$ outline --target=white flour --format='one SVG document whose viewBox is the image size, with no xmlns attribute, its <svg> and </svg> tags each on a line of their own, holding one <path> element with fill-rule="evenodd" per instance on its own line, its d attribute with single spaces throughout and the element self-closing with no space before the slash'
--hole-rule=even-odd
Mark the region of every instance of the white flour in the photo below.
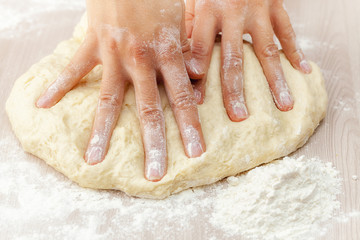
<svg viewBox="0 0 360 240">
<path fill-rule="evenodd" d="M 220 193 L 215 201 L 215 210 L 211 218 L 211 222 L 232 234 L 239 233 L 257 239 L 312 239 L 315 233 L 319 233 L 322 229 L 321 224 L 330 219 L 334 211 L 339 209 L 340 205 L 336 198 L 340 191 L 341 180 L 338 177 L 338 172 L 332 167 L 331 163 L 324 163 L 315 158 L 307 159 L 303 156 L 297 159 L 286 157 L 282 160 L 260 167 L 256 168 L 249 172 L 238 177 L 229 177 L 228 182 L 232 185 Z"/>
<path fill-rule="evenodd" d="M 0 0 L 0 38 L 12 38 L 34 30 L 38 30 L 47 25 L 50 20 L 53 21 L 54 13 L 60 13 L 65 11 L 66 13 L 73 12 L 78 12 L 79 16 L 85 11 L 85 0 L 22 0 L 21 2 L 17 2 L 5 0 Z M 67 21 L 66 16 L 61 19 L 62 22 Z"/>
<path fill-rule="evenodd" d="M 330 163 L 324 163 L 317 159 L 289 158 L 256 168 L 238 177 L 231 177 L 226 181 L 206 187 L 188 190 L 160 201 L 139 199 L 126 196 L 122 193 L 113 191 L 99 191 L 81 188 L 47 166 L 42 161 L 37 160 L 24 153 L 13 137 L 0 139 L 0 233 L 4 239 L 48 239 L 49 234 L 54 239 L 122 239 L 135 237 L 150 239 L 175 239 L 179 236 L 185 236 L 183 232 L 200 232 L 204 239 L 232 239 L 241 235 L 261 239 L 302 239 L 304 235 L 324 232 L 323 224 L 330 220 L 339 206 L 336 196 L 340 193 L 340 181 L 337 171 L 333 169 Z"/>
</svg>

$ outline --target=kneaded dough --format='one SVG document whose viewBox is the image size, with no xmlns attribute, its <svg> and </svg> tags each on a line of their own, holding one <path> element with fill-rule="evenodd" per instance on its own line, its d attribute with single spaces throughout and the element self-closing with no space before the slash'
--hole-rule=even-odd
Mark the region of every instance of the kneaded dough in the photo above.
<svg viewBox="0 0 360 240">
<path fill-rule="evenodd" d="M 144 179 L 144 156 L 133 88 L 127 90 L 120 117 L 112 136 L 108 153 L 104 161 L 92 166 L 85 163 L 83 157 L 90 135 L 99 93 L 102 73 L 102 67 L 98 66 L 82 80 L 80 84 L 71 91 L 55 106 L 50 109 L 39 109 L 35 107 L 35 101 L 45 89 L 57 76 L 69 61 L 84 38 L 87 26 L 86 18 L 84 17 L 76 28 L 72 39 L 60 43 L 53 53 L 34 65 L 16 81 L 6 105 L 6 109 L 14 131 L 25 151 L 34 154 L 81 186 L 98 189 L 117 189 L 134 196 L 153 198 L 163 198 L 173 193 L 195 186 L 213 183 L 225 177 L 242 172 L 291 153 L 306 142 L 325 115 L 327 103 L 327 96 L 322 76 L 318 66 L 311 62 L 312 74 L 305 75 L 294 69 L 281 52 L 281 63 L 295 102 L 293 110 L 286 112 L 279 111 L 275 105 L 262 69 L 250 44 L 244 44 L 244 83 L 246 100 L 250 116 L 247 120 L 237 123 L 230 121 L 223 106 L 220 82 L 220 45 L 215 45 L 206 85 L 206 95 L 204 103 L 198 107 L 207 150 L 200 158 L 187 158 L 184 152 L 178 128 L 162 85 L 160 89 L 162 106 L 165 115 L 168 156 L 168 170 L 166 175 L 160 182 L 150 182 Z"/>
</svg>

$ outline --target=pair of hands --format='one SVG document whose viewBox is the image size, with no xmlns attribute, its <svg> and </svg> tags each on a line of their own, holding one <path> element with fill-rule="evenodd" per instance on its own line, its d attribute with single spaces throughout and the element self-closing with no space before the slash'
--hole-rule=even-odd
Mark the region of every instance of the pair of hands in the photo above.
<svg viewBox="0 0 360 240">
<path fill-rule="evenodd" d="M 278 37 L 288 58 L 294 67 L 308 74 L 311 70 L 300 49 L 296 46 L 294 33 L 281 0 L 187 0 L 186 7 L 183 0 L 146 0 L 136 1 L 114 0 L 87 0 L 87 7 L 89 27 L 84 41 L 70 62 L 59 76 L 36 101 L 37 108 L 49 108 L 53 106 L 98 64 L 103 64 L 103 75 L 97 109 L 91 135 L 84 158 L 88 164 L 97 164 L 105 158 L 113 130 L 119 117 L 125 90 L 128 84 L 134 85 L 145 153 L 145 178 L 151 181 L 159 181 L 167 172 L 167 154 L 164 116 L 161 106 L 157 80 L 162 80 L 180 131 L 186 155 L 191 158 L 200 156 L 206 149 L 196 105 L 202 103 L 204 98 L 206 74 L 209 65 L 216 34 L 222 31 L 222 60 L 221 77 L 224 105 L 231 121 L 243 121 L 248 115 L 243 90 L 243 80 L 242 69 L 243 63 L 242 46 L 243 42 L 242 37 L 243 33 L 250 33 L 253 39 L 255 52 L 260 61 L 269 84 L 276 106 L 284 112 L 293 108 L 293 100 L 281 68 L 278 50 L 273 41 L 274 30 Z M 192 85 L 188 76 L 194 80 Z M 192 38 L 190 45 L 188 37 Z"/>
</svg>

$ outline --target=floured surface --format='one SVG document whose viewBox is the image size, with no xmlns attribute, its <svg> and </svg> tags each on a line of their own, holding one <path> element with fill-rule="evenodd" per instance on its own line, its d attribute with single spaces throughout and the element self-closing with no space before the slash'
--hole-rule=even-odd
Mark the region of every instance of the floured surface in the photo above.
<svg viewBox="0 0 360 240">
<path fill-rule="evenodd" d="M 244 80 L 245 94 L 250 117 L 245 121 L 238 123 L 230 121 L 223 106 L 220 82 L 220 45 L 215 46 L 209 72 L 204 103 L 198 107 L 207 150 L 200 158 L 188 159 L 185 155 L 177 126 L 166 96 L 164 89 L 160 86 L 160 95 L 165 118 L 168 155 L 168 170 L 166 175 L 160 182 L 150 182 L 144 179 L 144 156 L 133 88 L 129 87 L 126 93 L 119 120 L 112 136 L 109 149 L 104 161 L 95 165 L 86 164 L 83 157 L 90 133 L 98 98 L 102 72 L 101 66 L 98 66 L 87 76 L 56 105 L 50 109 L 39 109 L 35 107 L 35 101 L 48 85 L 53 81 L 68 62 L 85 36 L 87 19 L 83 17 L 82 21 L 76 28 L 73 39 L 60 43 L 53 54 L 43 59 L 17 80 L 7 102 L 6 108 L 14 131 L 25 150 L 43 159 L 50 165 L 84 187 L 121 190 L 130 195 L 153 198 L 161 198 L 190 187 L 212 183 L 225 177 L 230 176 L 291 153 L 306 142 L 325 115 L 327 99 L 323 78 L 318 67 L 312 63 L 313 73 L 305 75 L 294 69 L 282 53 L 281 58 L 285 76 L 295 101 L 293 110 L 286 112 L 279 111 L 275 105 L 261 67 L 250 45 L 244 44 Z"/>
<path fill-rule="evenodd" d="M 151 200 L 129 197 L 118 191 L 112 191 L 84 189 L 69 181 L 59 174 L 47 174 L 23 152 L 18 144 L 14 144 L 10 137 L 0 140 L 0 148 L 10 150 L 0 158 L 0 180 L 5 178 L 12 181 L 0 181 L 0 196 L 2 200 L 0 204 L 0 232 L 9 234 L 2 235 L 3 238 L 16 239 L 20 237 L 27 239 L 47 239 L 50 234 L 53 239 L 133 239 L 135 235 L 139 239 L 177 239 L 177 233 L 189 233 L 201 229 L 201 239 L 233 239 L 241 236 L 253 239 L 286 239 L 290 240 L 303 239 L 311 240 L 327 231 L 327 224 L 339 208 L 340 204 L 336 198 L 340 191 L 341 180 L 337 172 L 331 165 L 318 159 L 288 158 L 256 168 L 238 177 L 230 177 L 226 181 L 205 187 L 187 190 L 163 200 Z M 340 220 L 345 221 L 360 216 L 359 212 L 352 212 L 353 216 L 347 215 Z M 45 223 L 50 223 L 41 232 L 33 227 Z M 161 233 L 155 233 L 155 229 L 161 229 Z"/>
<path fill-rule="evenodd" d="M 279 161 L 256 168 L 238 177 L 230 177 L 226 179 L 231 186 L 217 195 L 214 205 L 214 212 L 210 221 L 215 225 L 219 225 L 222 229 L 226 229 L 226 233 L 241 234 L 252 239 L 312 239 L 327 231 L 322 224 L 332 218 L 333 213 L 341 207 L 336 197 L 340 192 L 341 181 L 338 177 L 338 172 L 333 168 L 331 163 L 325 164 L 316 158 L 308 159 L 302 156 L 296 159 L 287 157 Z"/>
<path fill-rule="evenodd" d="M 27 32 L 19 31 L 19 25 L 11 31 L 12 35 L 5 35 L 0 30 L 0 99 L 2 103 L 0 107 L 0 183 L 0 211 L 7 213 L 0 215 L 0 232 L 3 239 L 48 239 L 50 234 L 54 240 L 67 238 L 80 239 L 81 235 L 92 236 L 87 239 L 126 239 L 126 237 L 149 240 L 156 239 L 204 239 L 219 240 L 246 239 L 238 235 L 226 237 L 227 230 L 209 224 L 209 212 L 214 210 L 203 207 L 199 199 L 184 192 L 191 200 L 184 195 L 185 200 L 164 204 L 162 211 L 144 210 L 139 201 L 128 202 L 128 197 L 118 191 L 93 191 L 79 187 L 35 156 L 23 153 L 11 128 L 4 106 L 15 80 L 35 62 L 52 52 L 58 42 L 71 36 L 72 28 L 79 20 L 84 8 L 68 10 L 68 6 L 76 2 L 86 5 L 84 0 L 64 0 L 65 4 L 61 4 L 50 12 L 31 15 L 26 17 L 25 22 L 32 20 L 31 28 L 26 28 Z M 317 1 L 305 0 L 303 1 L 284 1 L 289 13 L 300 44 L 308 58 L 319 64 L 323 72 L 329 97 L 328 111 L 325 119 L 305 146 L 295 152 L 296 156 L 305 155 L 308 159 L 317 156 L 324 162 L 332 162 L 342 178 L 342 192 L 337 198 L 341 204 L 340 215 L 329 223 L 325 235 L 316 239 L 322 240 L 357 239 L 360 233 L 360 218 L 358 214 L 360 210 L 360 180 L 354 180 L 353 176 L 360 176 L 360 97 L 360 55 L 354 54 L 359 48 L 358 32 L 354 31 L 360 20 L 360 3 L 349 4 L 345 2 L 330 0 L 321 0 Z M 52 0 L 24 0 L 21 12 L 31 8 L 45 9 L 54 4 Z M 115 201 L 113 209 L 103 195 L 111 199 L 125 201 L 124 208 L 131 208 L 132 215 L 119 215 L 119 203 Z M 6 7 L 13 9 L 20 9 L 20 2 L 14 1 L 0 0 L 0 12 Z M 129 235 L 124 233 L 132 227 L 140 230 Z M 168 214 L 178 221 L 171 221 L 169 217 L 161 218 L 156 216 L 163 216 Z M 208 196 L 211 190 L 205 190 L 204 196 Z M 143 220 L 143 215 L 155 217 Z M 344 28 L 347 24 L 353 24 L 351 28 Z M 199 203 L 195 207 L 184 207 Z M 50 199 L 57 203 L 52 205 Z M 93 206 L 90 211 L 87 205 Z M 17 222 L 9 226 L 9 222 Z M 226 190 L 228 185 L 221 187 Z M 185 210 L 179 211 L 182 206 Z M 57 213 L 63 209 L 62 214 Z M 27 212 L 32 209 L 31 214 Z"/>
</svg>

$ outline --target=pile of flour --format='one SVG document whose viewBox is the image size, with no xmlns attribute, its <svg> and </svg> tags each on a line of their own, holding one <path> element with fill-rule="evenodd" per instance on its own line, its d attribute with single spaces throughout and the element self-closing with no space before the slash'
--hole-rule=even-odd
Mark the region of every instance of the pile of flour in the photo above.
<svg viewBox="0 0 360 240">
<path fill-rule="evenodd" d="M 316 234 L 321 234 L 322 228 L 321 224 L 330 219 L 335 211 L 341 206 L 335 197 L 340 193 L 341 182 L 338 176 L 338 172 L 333 168 L 331 163 L 324 163 L 316 158 L 307 159 L 303 156 L 298 158 L 286 158 L 254 169 L 238 177 L 231 177 L 227 178 L 229 186 L 218 194 L 214 204 L 214 211 L 210 222 L 231 234 L 239 234 L 256 239 L 311 239 Z"/>
<path fill-rule="evenodd" d="M 164 200 L 153 200 L 133 198 L 117 191 L 100 191 L 81 188 L 47 166 L 43 162 L 24 153 L 13 136 L 0 139 L 0 213 L 0 231 L 5 239 L 48 239 L 49 234 L 54 239 L 104 239 L 119 238 L 176 239 L 180 237 L 195 238 L 192 233 L 197 232 L 204 239 L 233 239 L 242 236 L 254 239 L 313 239 L 316 234 L 322 234 L 326 229 L 325 224 L 333 217 L 340 205 L 336 198 L 340 191 L 341 180 L 337 172 L 331 165 L 316 158 L 308 159 L 304 157 L 296 158 L 286 158 L 254 169 L 237 177 L 230 177 L 223 181 L 209 186 L 191 189 L 172 196 Z"/>
</svg>

